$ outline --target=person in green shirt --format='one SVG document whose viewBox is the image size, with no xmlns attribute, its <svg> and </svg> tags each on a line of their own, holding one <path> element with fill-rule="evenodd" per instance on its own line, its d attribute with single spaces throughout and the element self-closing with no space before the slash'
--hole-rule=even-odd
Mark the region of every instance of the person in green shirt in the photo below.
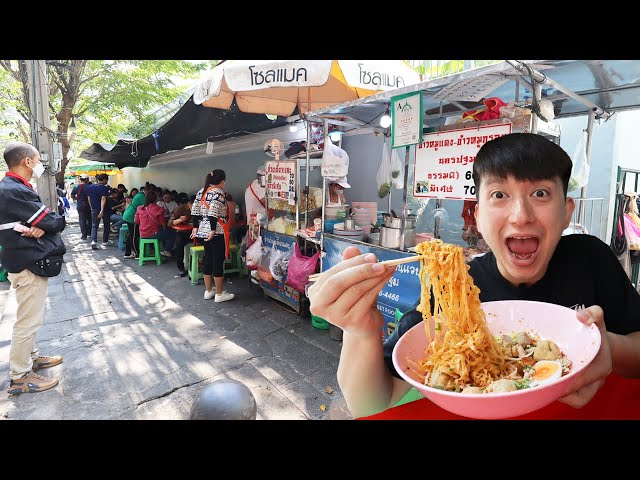
<svg viewBox="0 0 640 480">
<path fill-rule="evenodd" d="M 130 259 L 139 258 L 139 239 L 140 237 L 138 225 L 134 223 L 135 214 L 139 206 L 145 205 L 145 193 L 141 191 L 135 195 L 123 215 L 123 220 L 127 225 L 128 229 L 128 233 L 125 246 L 125 253 L 124 258 Z"/>
</svg>

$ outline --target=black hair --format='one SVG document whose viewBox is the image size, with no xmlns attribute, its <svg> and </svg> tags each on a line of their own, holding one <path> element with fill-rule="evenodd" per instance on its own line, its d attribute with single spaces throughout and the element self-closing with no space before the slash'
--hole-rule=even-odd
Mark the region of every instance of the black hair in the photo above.
<svg viewBox="0 0 640 480">
<path fill-rule="evenodd" d="M 226 179 L 226 175 L 224 170 L 219 169 L 215 169 L 207 174 L 207 175 L 203 189 L 203 194 L 207 189 L 210 185 L 216 185 L 220 183 Z"/>
<path fill-rule="evenodd" d="M 133 187 L 129 193 L 129 197 L 132 198 L 140 192 L 140 190 L 134 187 L 134 189 Z M 134 193 L 135 190 L 135 195 Z"/>
<path fill-rule="evenodd" d="M 12 141 L 7 144 L 4 153 L 4 159 L 10 169 L 11 168 L 18 166 L 21 160 L 26 157 L 34 157 L 37 153 L 37 149 L 31 145 L 26 143 Z"/>
<path fill-rule="evenodd" d="M 189 199 L 188 194 L 184 192 L 182 192 L 176 195 L 176 200 L 178 204 L 183 205 L 187 203 Z"/>
<path fill-rule="evenodd" d="M 189 197 L 189 201 L 193 203 L 194 203 L 196 199 L 196 195 L 192 195 L 190 196 Z"/>
<path fill-rule="evenodd" d="M 506 179 L 509 175 L 519 181 L 543 180 L 558 178 L 562 181 L 565 198 L 567 193 L 569 180 L 572 168 L 572 161 L 570 157 L 559 145 L 540 135 L 531 133 L 511 133 L 491 140 L 483 145 L 477 153 L 473 166 L 473 178 L 476 188 L 476 198 L 479 199 L 480 185 L 483 178 Z"/>
<path fill-rule="evenodd" d="M 156 203 L 157 201 L 157 194 L 155 190 L 151 188 L 145 191 L 145 205 L 148 205 L 152 203 Z"/>
<path fill-rule="evenodd" d="M 96 179 L 97 181 L 101 181 L 108 180 L 108 175 L 104 173 L 100 173 L 96 175 Z"/>
</svg>

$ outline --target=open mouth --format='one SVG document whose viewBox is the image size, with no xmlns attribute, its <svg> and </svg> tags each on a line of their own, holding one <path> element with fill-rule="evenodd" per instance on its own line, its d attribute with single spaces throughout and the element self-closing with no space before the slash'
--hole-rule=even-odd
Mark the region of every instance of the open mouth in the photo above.
<svg viewBox="0 0 640 480">
<path fill-rule="evenodd" d="M 533 263 L 537 254 L 539 245 L 539 238 L 532 236 L 513 236 L 507 238 L 506 243 L 512 258 L 516 264 L 523 265 L 527 265 Z"/>
</svg>

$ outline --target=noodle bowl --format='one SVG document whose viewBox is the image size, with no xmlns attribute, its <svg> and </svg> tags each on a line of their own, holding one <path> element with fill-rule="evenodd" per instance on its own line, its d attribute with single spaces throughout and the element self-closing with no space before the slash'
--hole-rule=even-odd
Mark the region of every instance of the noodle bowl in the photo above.
<svg viewBox="0 0 640 480">
<path fill-rule="evenodd" d="M 467 417 L 485 419 L 512 418 L 528 413 L 543 407 L 567 394 L 576 377 L 594 358 L 600 347 L 600 334 L 596 325 L 586 326 L 577 319 L 574 311 L 565 307 L 547 303 L 528 301 L 498 301 L 481 303 L 481 307 L 485 313 L 486 325 L 494 339 L 515 332 L 527 332 L 540 338 L 552 340 L 572 364 L 569 373 L 557 379 L 535 387 L 500 393 L 480 394 L 444 390 L 424 385 L 424 377 L 416 369 L 428 351 L 430 340 L 441 334 L 441 330 L 436 330 L 436 319 L 430 317 L 428 321 L 417 324 L 400 337 L 394 348 L 392 356 L 393 365 L 401 377 L 435 404 L 450 412 Z M 429 333 L 425 335 L 425 326 L 429 326 Z"/>
<path fill-rule="evenodd" d="M 537 386 L 569 372 L 572 363 L 553 341 L 539 339 L 534 333 L 518 331 L 496 337 L 489 329 L 479 298 L 480 291 L 468 273 L 469 267 L 464 260 L 462 247 L 444 243 L 440 240 L 420 243 L 415 250 L 423 256 L 420 274 L 421 286 L 421 297 L 417 310 L 422 313 L 428 340 L 427 356 L 416 363 L 411 361 L 415 373 L 429 386 L 451 391 L 471 393 L 488 393 L 510 391 Z M 434 333 L 427 327 L 432 320 L 434 324 Z"/>
</svg>

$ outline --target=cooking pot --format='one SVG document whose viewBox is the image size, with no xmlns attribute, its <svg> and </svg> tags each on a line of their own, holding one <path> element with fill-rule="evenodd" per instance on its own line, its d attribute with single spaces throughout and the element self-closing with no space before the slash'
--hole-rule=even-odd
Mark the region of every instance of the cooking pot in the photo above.
<svg viewBox="0 0 640 480">
<path fill-rule="evenodd" d="M 383 214 L 383 226 L 397 229 L 401 228 L 402 222 L 402 218 L 394 217 L 389 214 Z"/>
</svg>

